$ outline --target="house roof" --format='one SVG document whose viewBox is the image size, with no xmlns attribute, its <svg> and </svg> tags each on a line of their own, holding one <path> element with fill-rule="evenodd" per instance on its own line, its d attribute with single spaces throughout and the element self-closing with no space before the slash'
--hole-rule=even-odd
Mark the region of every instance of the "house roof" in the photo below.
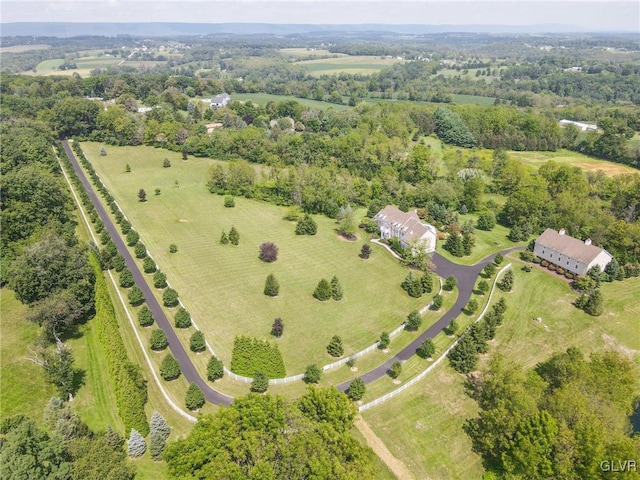
<svg viewBox="0 0 640 480">
<path fill-rule="evenodd" d="M 434 230 L 427 225 L 422 224 L 418 215 L 414 212 L 410 212 L 406 213 L 393 206 L 388 205 L 374 216 L 389 223 L 393 223 L 405 233 L 405 237 L 409 240 L 422 238 L 428 232 L 435 234 Z"/>
<path fill-rule="evenodd" d="M 580 240 L 565 234 L 561 235 L 558 231 L 548 228 L 536 239 L 536 243 L 542 246 L 550 248 L 568 257 L 579 261 L 588 264 L 598 255 L 604 251 L 607 253 L 603 248 L 590 244 L 586 244 Z"/>
<path fill-rule="evenodd" d="M 219 94 L 212 97 L 211 102 L 212 103 L 221 103 L 225 100 L 227 100 L 231 98 L 229 94 L 225 93 L 221 93 L 223 94 Z"/>
</svg>

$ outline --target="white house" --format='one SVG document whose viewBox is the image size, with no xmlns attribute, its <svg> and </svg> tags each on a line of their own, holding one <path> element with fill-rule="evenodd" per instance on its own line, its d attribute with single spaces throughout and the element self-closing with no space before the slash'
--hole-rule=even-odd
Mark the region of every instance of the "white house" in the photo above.
<svg viewBox="0 0 640 480">
<path fill-rule="evenodd" d="M 373 217 L 380 229 L 381 237 L 386 239 L 391 238 L 399 238 L 402 248 L 406 248 L 419 245 L 420 244 L 425 247 L 426 252 L 430 253 L 435 251 L 437 232 L 434 226 L 422 222 L 415 211 L 406 213 L 393 206 L 388 205 Z"/>
<path fill-rule="evenodd" d="M 574 121 L 566 119 L 563 119 L 559 121 L 560 126 L 573 125 L 575 126 L 582 131 L 597 131 L 598 127 L 594 124 L 589 124 L 582 122 Z"/>
<path fill-rule="evenodd" d="M 216 95 L 212 97 L 210 103 L 211 107 L 218 108 L 224 107 L 231 101 L 231 97 L 230 95 L 226 93 L 221 93 L 223 94 Z"/>
<path fill-rule="evenodd" d="M 589 269 L 598 264 L 603 271 L 608 264 L 613 258 L 611 254 L 602 248 L 592 244 L 590 239 L 583 241 L 564 234 L 564 229 L 557 231 L 550 229 L 546 229 L 535 241 L 534 253 L 540 258 L 565 269 L 575 274 L 582 275 L 586 274 Z"/>
</svg>

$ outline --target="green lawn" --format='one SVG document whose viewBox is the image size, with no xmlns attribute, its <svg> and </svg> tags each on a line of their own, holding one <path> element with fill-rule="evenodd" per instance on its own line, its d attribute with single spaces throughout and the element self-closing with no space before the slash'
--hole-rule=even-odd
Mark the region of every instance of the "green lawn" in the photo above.
<svg viewBox="0 0 640 480">
<path fill-rule="evenodd" d="M 40 75 L 44 75 L 48 73 L 55 72 L 62 72 L 57 68 L 64 63 L 64 59 L 59 58 L 57 59 L 51 59 L 40 62 L 36 67 L 36 74 Z"/>
<path fill-rule="evenodd" d="M 292 96 L 277 95 L 264 93 L 247 93 L 239 94 L 237 93 L 232 95 L 232 100 L 246 101 L 249 100 L 255 104 L 264 105 L 270 101 L 279 102 L 293 100 L 307 107 L 322 109 L 332 108 L 336 110 L 346 110 L 353 107 L 309 99 L 300 98 Z"/>
<path fill-rule="evenodd" d="M 336 57 L 342 57 L 347 56 L 346 54 L 330 52 L 329 50 L 321 49 L 316 49 L 300 47 L 301 48 L 284 48 L 279 50 L 280 54 L 286 57 L 301 58 L 313 56 L 315 57 L 319 56 Z"/>
<path fill-rule="evenodd" d="M 476 95 L 458 94 L 453 94 L 453 100 L 454 104 L 475 104 L 485 106 L 493 105 L 495 101 L 495 97 L 480 96 Z"/>
<path fill-rule="evenodd" d="M 24 319 L 28 308 L 16 299 L 14 293 L 7 288 L 1 288 L 0 293 L 0 329 L 2 333 L 0 337 L 0 363 L 1 367 L 0 382 L 0 419 L 16 414 L 24 414 L 41 422 L 43 417 L 43 411 L 50 398 L 56 395 L 56 389 L 46 382 L 41 368 L 27 359 L 29 355 L 28 347 L 36 338 L 38 334 L 38 326 L 28 322 Z"/>
<path fill-rule="evenodd" d="M 592 317 L 577 309 L 571 304 L 576 296 L 564 279 L 545 270 L 535 268 L 528 274 L 520 269 L 521 263 L 514 258 L 508 258 L 514 265 L 515 280 L 513 292 L 494 295 L 494 302 L 504 295 L 508 305 L 503 325 L 497 330 L 496 338 L 490 342 L 490 353 L 481 357 L 482 364 L 496 352 L 503 354 L 507 360 L 528 368 L 573 345 L 578 346 L 587 356 L 590 352 L 614 349 L 631 358 L 640 366 L 640 310 L 637 306 L 637 293 L 640 289 L 640 277 L 602 285 L 605 302 L 605 313 L 600 317 Z M 465 419 L 475 416 L 478 407 L 465 393 L 463 376 L 454 372 L 445 361 L 423 380 L 398 396 L 365 412 L 363 416 L 391 451 L 404 461 L 417 478 L 448 478 L 457 479 L 480 478 L 482 474 L 481 459 L 471 451 L 471 443 L 462 428 Z M 533 322 L 534 317 L 542 317 L 542 323 Z"/>
<path fill-rule="evenodd" d="M 283 317 L 286 332 L 277 342 L 283 354 L 288 374 L 300 374 L 309 363 L 323 365 L 334 361 L 324 350 L 333 334 L 342 336 L 347 356 L 377 341 L 381 331 L 391 331 L 402 323 L 410 311 L 423 305 L 425 299 L 411 299 L 399 287 L 407 271 L 390 256 L 376 251 L 367 262 L 357 258 L 362 242 L 345 242 L 334 233 L 334 221 L 322 216 L 315 217 L 319 227 L 318 235 L 311 237 L 295 236 L 293 223 L 281 220 L 287 209 L 238 197 L 234 209 L 224 209 L 222 197 L 210 194 L 204 185 L 211 160 L 191 158 L 184 163 L 176 153 L 144 147 L 125 148 L 109 147 L 107 157 L 99 157 L 99 144 L 86 143 L 83 149 L 142 237 L 143 242 L 180 294 L 187 307 L 225 364 L 229 364 L 234 335 L 244 334 L 267 339 L 274 318 Z M 321 277 L 330 280 L 334 274 L 339 277 L 345 292 L 343 301 L 318 302 L 311 295 Z M 272 264 L 265 264 L 257 258 L 259 244 L 266 241 L 272 241 L 280 247 L 279 259 Z M 269 298 L 261 293 L 268 273 L 274 273 L 281 285 L 279 297 Z M 241 238 L 239 246 L 219 245 L 220 234 L 232 226 L 238 229 Z M 143 187 L 149 194 L 145 203 L 138 203 L 136 193 Z M 170 157 L 173 167 L 166 169 L 161 167 L 163 157 Z M 179 252 L 171 255 L 167 249 L 170 243 L 178 244 Z M 162 188 L 160 197 L 152 194 L 155 188 Z M 124 173 L 126 163 L 131 165 L 132 173 Z M 173 188 L 177 179 L 180 188 Z"/>
</svg>

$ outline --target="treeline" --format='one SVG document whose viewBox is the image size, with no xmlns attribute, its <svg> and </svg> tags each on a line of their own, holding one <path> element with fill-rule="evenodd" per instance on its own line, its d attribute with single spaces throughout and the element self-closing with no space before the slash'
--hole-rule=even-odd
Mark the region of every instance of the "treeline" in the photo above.
<svg viewBox="0 0 640 480">
<path fill-rule="evenodd" d="M 634 463 L 640 449 L 640 437 L 632 435 L 631 415 L 636 407 L 637 371 L 632 362 L 615 352 L 592 354 L 588 362 L 577 348 L 571 347 L 564 353 L 557 354 L 527 371 L 499 356 L 492 358 L 488 370 L 468 379 L 468 390 L 480 409 L 478 416 L 466 421 L 464 428 L 471 439 L 474 451 L 482 457 L 487 478 L 555 478 L 574 479 L 637 478 Z"/>
</svg>

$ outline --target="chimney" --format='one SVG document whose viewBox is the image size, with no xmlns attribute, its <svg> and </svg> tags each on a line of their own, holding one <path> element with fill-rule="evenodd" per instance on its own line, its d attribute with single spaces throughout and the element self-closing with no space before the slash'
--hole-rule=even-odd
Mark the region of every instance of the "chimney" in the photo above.
<svg viewBox="0 0 640 480">
<path fill-rule="evenodd" d="M 565 235 L 565 229 L 560 229 L 558 233 L 560 234 L 558 235 Z"/>
<path fill-rule="evenodd" d="M 591 239 L 589 238 L 587 238 L 584 243 L 586 244 L 584 245 L 591 245 L 592 243 Z"/>
</svg>

